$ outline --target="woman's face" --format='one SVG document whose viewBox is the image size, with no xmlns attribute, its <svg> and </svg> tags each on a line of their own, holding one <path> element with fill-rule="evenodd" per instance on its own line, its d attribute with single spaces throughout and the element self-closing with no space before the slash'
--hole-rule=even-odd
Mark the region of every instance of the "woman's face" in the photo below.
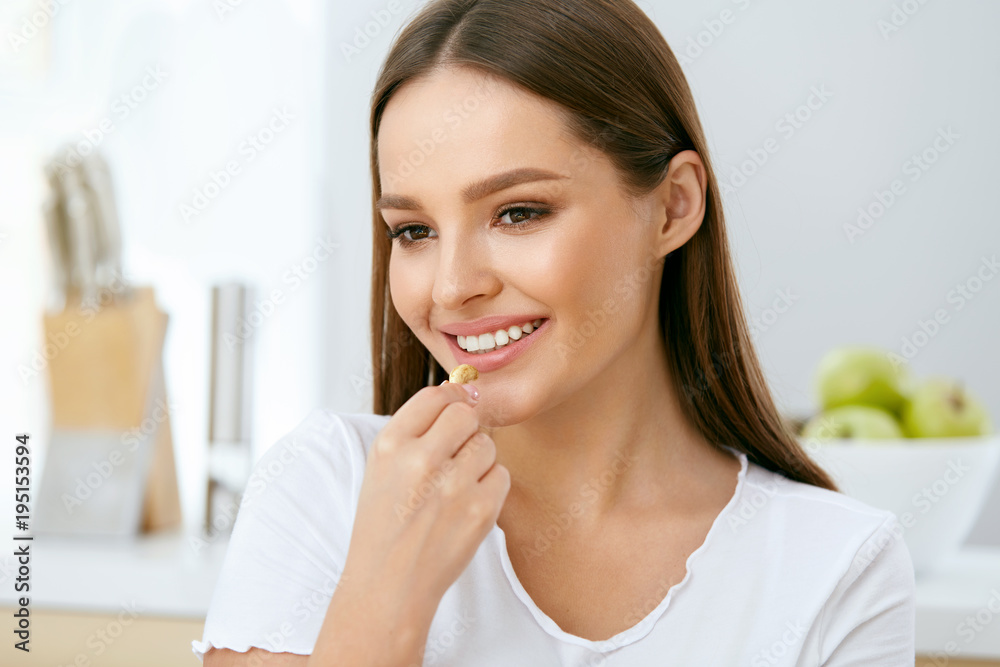
<svg viewBox="0 0 1000 667">
<path fill-rule="evenodd" d="M 657 244 L 664 213 L 653 198 L 630 201 L 620 187 L 618 176 L 604 154 L 570 136 L 556 104 L 471 70 L 451 68 L 401 86 L 386 106 L 378 137 L 378 158 L 383 197 L 380 208 L 389 229 L 404 232 L 393 240 L 388 276 L 393 304 L 407 325 L 447 371 L 464 362 L 479 368 L 480 420 L 488 427 L 519 423 L 610 377 L 609 370 L 643 331 L 657 330 L 657 302 L 661 272 Z M 459 346 L 458 333 L 489 346 L 507 339 L 507 344 L 475 357 Z M 541 327 L 514 340 L 509 327 L 542 319 Z M 491 323 L 473 322 L 484 318 L 500 318 Z"/>
</svg>

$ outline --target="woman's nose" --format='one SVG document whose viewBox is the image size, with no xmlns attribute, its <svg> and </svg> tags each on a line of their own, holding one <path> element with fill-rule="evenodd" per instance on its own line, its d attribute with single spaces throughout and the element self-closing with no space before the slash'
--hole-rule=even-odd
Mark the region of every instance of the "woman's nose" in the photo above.
<svg viewBox="0 0 1000 667">
<path fill-rule="evenodd" d="M 438 243 L 439 257 L 432 295 L 433 301 L 442 308 L 452 310 L 458 309 L 470 299 L 480 295 L 491 295 L 499 289 L 499 283 L 488 250 L 480 240 L 465 236 L 457 236 L 453 234 L 449 237 L 442 234 Z"/>
</svg>

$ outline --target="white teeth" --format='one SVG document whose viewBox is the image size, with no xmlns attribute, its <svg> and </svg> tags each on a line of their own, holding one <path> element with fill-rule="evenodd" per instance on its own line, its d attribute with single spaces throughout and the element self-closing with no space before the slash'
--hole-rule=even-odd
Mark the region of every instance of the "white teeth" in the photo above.
<svg viewBox="0 0 1000 667">
<path fill-rule="evenodd" d="M 482 353 L 505 346 L 511 342 L 519 340 L 522 336 L 530 334 L 542 324 L 544 318 L 540 318 L 531 322 L 527 322 L 519 326 L 515 325 L 492 332 L 477 335 L 457 336 L 458 345 L 470 353 Z"/>
</svg>

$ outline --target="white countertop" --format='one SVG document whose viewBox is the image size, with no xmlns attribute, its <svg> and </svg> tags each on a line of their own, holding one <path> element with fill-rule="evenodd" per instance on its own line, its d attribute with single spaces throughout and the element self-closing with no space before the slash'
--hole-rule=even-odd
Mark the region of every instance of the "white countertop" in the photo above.
<svg viewBox="0 0 1000 667">
<path fill-rule="evenodd" d="M 917 653 L 932 654 L 942 653 L 949 658 L 973 658 L 1000 659 L 1000 547 L 966 545 L 960 552 L 943 564 L 939 571 L 917 578 L 917 616 L 916 621 Z"/>
<path fill-rule="evenodd" d="M 31 608 L 114 613 L 122 610 L 123 605 L 134 605 L 141 614 L 197 618 L 205 617 L 228 542 L 224 537 L 193 542 L 195 536 L 179 533 L 166 533 L 141 537 L 133 541 L 98 538 L 75 538 L 38 535 L 30 542 L 12 542 L 16 545 L 31 544 Z M 13 554 L 13 547 L 0 558 L 0 605 L 13 606 L 16 600 L 13 582 L 17 568 Z"/>
<path fill-rule="evenodd" d="M 144 537 L 133 542 L 121 542 L 36 536 L 31 543 L 31 602 L 32 608 L 115 613 L 132 604 L 142 615 L 205 618 L 228 541 L 223 537 L 199 543 L 190 535 L 175 533 Z M 917 578 L 917 653 L 967 658 L 1000 659 L 1000 547 L 967 546 L 933 574 Z M 0 606 L 14 606 L 16 566 L 12 547 L 0 559 Z"/>
</svg>

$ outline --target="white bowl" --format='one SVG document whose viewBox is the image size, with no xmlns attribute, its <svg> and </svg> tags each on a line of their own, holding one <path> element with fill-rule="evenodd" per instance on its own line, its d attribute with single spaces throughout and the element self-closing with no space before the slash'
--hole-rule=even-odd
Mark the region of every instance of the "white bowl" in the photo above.
<svg viewBox="0 0 1000 667">
<path fill-rule="evenodd" d="M 930 572 L 961 547 L 981 512 L 1000 463 L 1000 435 L 982 437 L 885 439 L 881 440 L 818 440 L 810 438 L 798 438 L 808 455 L 829 473 L 842 492 L 872 506 L 893 511 L 897 516 L 917 574 Z"/>
</svg>

